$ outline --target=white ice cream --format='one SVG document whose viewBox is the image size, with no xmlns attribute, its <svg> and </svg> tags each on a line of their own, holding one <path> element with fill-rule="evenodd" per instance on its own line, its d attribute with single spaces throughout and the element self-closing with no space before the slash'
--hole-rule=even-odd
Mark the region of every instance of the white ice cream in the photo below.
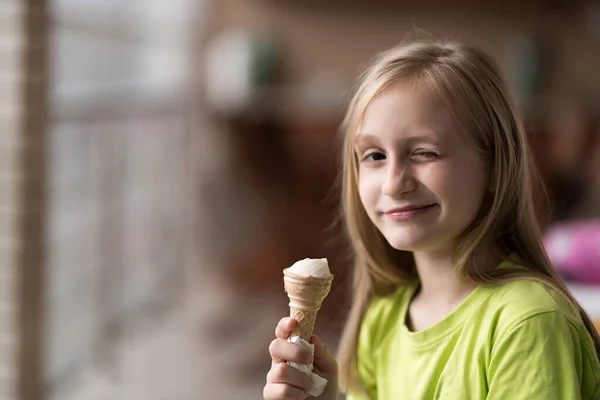
<svg viewBox="0 0 600 400">
<path fill-rule="evenodd" d="M 318 259 L 312 259 L 306 258 L 295 263 L 287 270 L 296 275 L 305 277 L 312 276 L 318 278 L 327 278 L 331 276 L 331 273 L 329 269 L 327 260 L 326 258 Z"/>
</svg>

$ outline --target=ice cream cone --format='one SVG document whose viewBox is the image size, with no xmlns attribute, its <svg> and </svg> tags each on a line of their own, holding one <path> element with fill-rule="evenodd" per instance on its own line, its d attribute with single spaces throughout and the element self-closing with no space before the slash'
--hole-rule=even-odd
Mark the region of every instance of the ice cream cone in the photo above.
<svg viewBox="0 0 600 400">
<path fill-rule="evenodd" d="M 292 336 L 298 336 L 309 342 L 313 332 L 318 310 L 320 309 L 323 301 L 329 292 L 333 278 L 333 274 L 326 278 L 318 278 L 311 276 L 305 277 L 294 274 L 286 269 L 284 272 L 284 286 L 290 300 L 290 316 L 296 320 L 297 324 L 292 332 Z"/>
</svg>

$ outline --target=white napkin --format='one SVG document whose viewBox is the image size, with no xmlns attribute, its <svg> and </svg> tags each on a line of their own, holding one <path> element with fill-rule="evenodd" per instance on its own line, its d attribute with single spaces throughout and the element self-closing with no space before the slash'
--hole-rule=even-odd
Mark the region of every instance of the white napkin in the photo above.
<svg viewBox="0 0 600 400">
<path fill-rule="evenodd" d="M 312 396 L 316 397 L 320 396 L 323 392 L 327 384 L 327 380 L 312 372 L 313 365 L 307 365 L 299 364 L 292 362 L 288 362 L 289 365 L 299 370 L 308 374 L 312 382 L 312 387 L 306 393 L 305 398 Z M 314 354 L 314 345 L 307 342 L 303 339 L 298 336 L 289 337 L 288 341 L 297 345 L 311 352 L 311 354 Z"/>
</svg>

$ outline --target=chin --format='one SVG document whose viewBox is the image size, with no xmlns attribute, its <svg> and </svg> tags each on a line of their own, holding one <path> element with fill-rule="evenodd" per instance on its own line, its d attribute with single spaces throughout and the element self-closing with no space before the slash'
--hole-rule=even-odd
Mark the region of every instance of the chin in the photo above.
<svg viewBox="0 0 600 400">
<path fill-rule="evenodd" d="M 453 235 L 449 234 L 445 235 L 443 231 L 439 227 L 435 230 L 413 231 L 393 231 L 383 235 L 392 248 L 400 251 L 417 252 L 436 252 L 441 250 L 445 250 L 449 248 L 454 248 L 457 243 L 456 239 L 460 234 Z"/>
<path fill-rule="evenodd" d="M 397 250 L 414 252 L 415 251 L 422 251 L 430 248 L 435 247 L 436 241 L 435 239 L 430 237 L 427 235 L 415 235 L 397 234 L 385 235 L 384 236 L 390 245 L 392 247 Z"/>
<path fill-rule="evenodd" d="M 429 246 L 420 245 L 417 243 L 396 243 L 388 242 L 391 246 L 393 248 L 396 250 L 410 252 L 417 252 L 424 251 Z"/>
</svg>

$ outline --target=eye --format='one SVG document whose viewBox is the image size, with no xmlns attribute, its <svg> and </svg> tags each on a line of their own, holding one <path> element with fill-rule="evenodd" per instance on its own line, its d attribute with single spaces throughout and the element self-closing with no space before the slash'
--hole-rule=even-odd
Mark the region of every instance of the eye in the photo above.
<svg viewBox="0 0 600 400">
<path fill-rule="evenodd" d="M 420 160 L 433 160 L 438 158 L 439 156 L 438 154 L 432 151 L 424 150 L 418 150 L 414 152 L 413 153 L 411 157 L 412 157 L 416 158 Z"/>
<path fill-rule="evenodd" d="M 370 152 L 363 157 L 363 161 L 367 161 L 374 162 L 384 160 L 386 159 L 386 155 L 380 152 Z"/>
</svg>

